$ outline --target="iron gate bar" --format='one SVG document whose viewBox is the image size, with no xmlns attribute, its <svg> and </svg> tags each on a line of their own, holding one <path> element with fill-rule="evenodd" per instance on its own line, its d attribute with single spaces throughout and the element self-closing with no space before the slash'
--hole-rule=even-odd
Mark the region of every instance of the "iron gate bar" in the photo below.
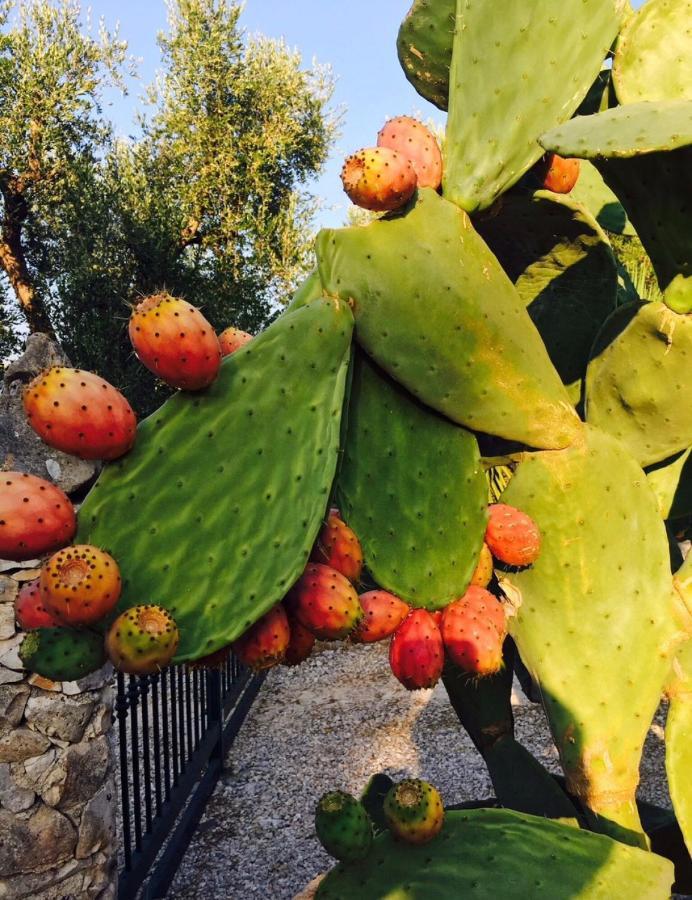
<svg viewBox="0 0 692 900">
<path fill-rule="evenodd" d="M 158 675 L 137 677 L 118 674 L 116 709 L 119 724 L 123 842 L 124 865 L 120 872 L 118 900 L 134 900 L 145 880 L 150 879 L 142 894 L 143 899 L 164 897 L 222 770 L 226 753 L 246 716 L 264 678 L 248 671 L 233 656 L 221 670 L 191 671 L 181 667 L 166 670 Z M 165 843 L 167 847 L 155 861 Z"/>
</svg>

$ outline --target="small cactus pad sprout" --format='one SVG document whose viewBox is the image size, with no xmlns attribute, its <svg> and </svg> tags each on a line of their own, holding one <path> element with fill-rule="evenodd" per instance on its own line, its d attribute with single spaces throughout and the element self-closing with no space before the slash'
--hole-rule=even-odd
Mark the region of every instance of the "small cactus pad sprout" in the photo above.
<svg viewBox="0 0 692 900">
<path fill-rule="evenodd" d="M 390 789 L 384 800 L 384 815 L 389 828 L 397 839 L 412 844 L 423 844 L 432 840 L 441 831 L 444 820 L 444 808 L 439 791 L 428 782 L 418 779 L 406 779 Z"/>
<path fill-rule="evenodd" d="M 528 515 L 517 509 L 506 504 L 497 503 L 490 506 L 488 510 L 489 518 L 485 537 L 485 541 L 494 557 L 507 565 L 518 566 L 526 566 L 532 564 L 539 556 L 541 544 L 541 535 L 537 525 Z"/>
<path fill-rule="evenodd" d="M 412 197 L 416 189 L 417 180 L 414 166 L 410 159 L 402 154 L 384 147 L 363 149 L 348 157 L 344 164 L 341 175 L 344 190 L 354 204 L 363 208 L 377 212 L 392 211 L 405 205 Z"/>
<path fill-rule="evenodd" d="M 233 651 L 243 663 L 257 672 L 275 666 L 283 660 L 290 641 L 290 632 L 288 620 L 285 610 L 281 605 L 277 605 L 258 620 L 237 640 L 232 645 Z"/>
<path fill-rule="evenodd" d="M 60 488 L 45 480 L 23 472 L 9 471 L 0 473 L 0 558 L 22 561 L 50 552 L 68 543 L 74 535 L 77 524 L 74 509 L 68 497 Z"/>
<path fill-rule="evenodd" d="M 54 366 L 40 373 L 24 388 L 23 401 L 29 423 L 46 444 L 63 452 L 87 459 L 111 460 L 120 457 L 131 449 L 136 437 L 136 417 L 126 398 L 111 384 L 94 373 L 72 368 Z"/>
<path fill-rule="evenodd" d="M 424 609 L 413 609 L 394 634 L 390 645 L 389 656 L 390 666 L 394 675 L 407 690 L 416 690 L 434 687 L 441 676 L 444 662 L 444 650 L 440 630 L 432 614 Z"/>
<path fill-rule="evenodd" d="M 41 596 L 45 607 L 63 623 L 71 625 L 87 625 L 96 623 L 113 610 L 120 596 L 121 582 L 119 567 L 111 555 L 92 545 L 74 545 L 62 549 L 53 555 L 43 566 L 40 577 Z"/>
<path fill-rule="evenodd" d="M 61 624 L 57 617 L 44 606 L 40 591 L 40 579 L 36 578 L 23 584 L 17 595 L 14 605 L 16 622 L 23 631 L 31 631 L 43 627 L 53 627 Z"/>
<path fill-rule="evenodd" d="M 318 838 L 327 852 L 340 861 L 352 862 L 366 858 L 372 846 L 373 836 L 372 824 L 363 805 L 351 795 L 342 791 L 330 791 L 322 796 L 317 805 L 315 817 L 315 827 Z"/>
<path fill-rule="evenodd" d="M 155 605 L 141 605 L 132 608 L 121 614 L 112 624 L 106 636 L 106 651 L 115 668 L 122 672 L 136 675 L 155 674 L 170 664 L 178 646 L 179 634 L 177 626 L 172 616 L 165 609 Z"/>
<path fill-rule="evenodd" d="M 240 329 L 233 326 L 229 326 L 221 332 L 218 336 L 222 357 L 227 356 L 239 349 L 247 343 L 252 340 L 252 335 Z"/>
<path fill-rule="evenodd" d="M 221 347 L 212 326 L 198 309 L 185 301 L 166 294 L 157 294 L 144 299 L 133 309 L 129 323 L 129 335 L 137 356 L 146 367 L 172 387 L 193 391 L 205 388 L 211 384 L 217 376 L 221 360 Z"/>
</svg>

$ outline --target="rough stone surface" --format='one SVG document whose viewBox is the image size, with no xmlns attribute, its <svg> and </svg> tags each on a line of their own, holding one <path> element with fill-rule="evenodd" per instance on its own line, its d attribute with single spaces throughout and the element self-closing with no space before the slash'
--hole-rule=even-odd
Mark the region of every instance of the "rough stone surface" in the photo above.
<svg viewBox="0 0 692 900">
<path fill-rule="evenodd" d="M 30 693 L 30 687 L 25 683 L 18 684 L 4 684 L 0 685 L 0 730 L 4 732 L 10 728 L 17 726 L 21 722 Z"/>
<path fill-rule="evenodd" d="M 22 787 L 16 782 L 12 775 L 10 763 L 2 763 L 0 766 L 0 805 L 4 808 L 16 813 L 24 811 L 30 808 L 33 804 L 36 796 L 33 790 Z"/>
<path fill-rule="evenodd" d="M 73 745 L 65 752 L 64 763 L 67 774 L 59 805 L 62 810 L 71 810 L 78 806 L 82 806 L 93 797 L 103 784 L 108 772 L 110 755 L 108 741 L 104 736 L 89 742 Z"/>
<path fill-rule="evenodd" d="M 424 777 L 438 786 L 447 804 L 492 797 L 493 791 L 484 762 L 458 722 L 441 684 L 434 689 L 409 693 L 394 680 L 388 667 L 386 643 L 359 647 L 346 644 L 323 645 L 308 662 L 294 669 L 272 669 L 227 759 L 226 770 L 211 799 L 166 900 L 202 900 L 209 897 L 231 897 L 246 900 L 290 900 L 333 863 L 314 835 L 314 806 L 320 794 L 337 787 L 358 795 L 373 772 L 384 771 L 397 780 L 405 776 Z M 551 771 L 559 772 L 558 758 L 542 709 L 529 703 L 517 686 L 513 698 L 517 736 Z M 663 763 L 662 718 L 659 714 L 651 730 L 645 753 L 640 796 L 670 808 Z"/>
<path fill-rule="evenodd" d="M 69 365 L 69 361 L 45 335 L 35 334 L 28 338 L 25 353 L 7 368 L 4 379 L 4 388 L 0 396 L 0 468 L 23 471 L 53 481 L 69 494 L 87 485 L 97 475 L 98 465 L 92 461 L 79 459 L 48 447 L 28 425 L 22 402 L 22 393 L 25 385 L 42 370 L 52 365 Z"/>
<path fill-rule="evenodd" d="M 50 745 L 50 741 L 43 736 L 25 727 L 18 727 L 0 738 L 0 762 L 19 762 L 44 753 Z"/>
<path fill-rule="evenodd" d="M 7 640 L 0 641 L 0 667 L 8 669 L 20 673 L 20 678 L 23 678 L 23 664 L 19 656 L 19 649 L 23 640 L 23 634 L 18 634 Z"/>
<path fill-rule="evenodd" d="M 76 858 L 80 859 L 88 857 L 100 850 L 112 846 L 116 832 L 114 800 L 115 796 L 115 784 L 111 780 L 93 796 L 85 806 L 81 817 L 78 842 L 75 853 Z"/>
<path fill-rule="evenodd" d="M 96 697 L 89 693 L 79 695 L 73 699 L 63 695 L 55 696 L 51 693 L 36 692 L 27 702 L 25 712 L 25 719 L 30 728 L 48 737 L 72 743 L 80 742 L 96 704 Z"/>
<path fill-rule="evenodd" d="M 13 604 L 19 589 L 19 585 L 16 580 L 6 575 L 2 574 L 0 577 L 0 603 L 4 604 L 6 603 Z"/>
<path fill-rule="evenodd" d="M 72 858 L 77 840 L 77 833 L 67 817 L 57 811 L 39 803 L 27 813 L 15 814 L 0 808 L 0 878 L 10 878 L 16 875 L 36 871 L 44 871 Z"/>
</svg>

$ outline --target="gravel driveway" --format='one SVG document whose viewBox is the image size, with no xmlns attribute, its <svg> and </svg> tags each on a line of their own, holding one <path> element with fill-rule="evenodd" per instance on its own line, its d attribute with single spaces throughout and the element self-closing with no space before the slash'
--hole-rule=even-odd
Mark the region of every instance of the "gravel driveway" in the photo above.
<svg viewBox="0 0 692 900">
<path fill-rule="evenodd" d="M 358 795 L 372 773 L 383 770 L 393 777 L 422 776 L 438 786 L 447 804 L 492 796 L 492 788 L 483 761 L 455 717 L 441 683 L 433 690 L 410 693 L 398 684 L 389 671 L 386 645 L 328 644 L 302 666 L 292 669 L 280 667 L 271 671 L 229 755 L 227 771 L 217 787 L 168 895 L 169 900 L 289 900 L 331 863 L 314 836 L 313 817 L 315 802 L 323 792 L 337 787 Z M 518 688 L 514 695 L 517 737 L 551 770 L 559 771 L 556 753 L 541 708 L 528 703 Z M 660 710 L 649 736 L 642 768 L 641 797 L 670 807 L 663 764 L 663 715 Z"/>
</svg>

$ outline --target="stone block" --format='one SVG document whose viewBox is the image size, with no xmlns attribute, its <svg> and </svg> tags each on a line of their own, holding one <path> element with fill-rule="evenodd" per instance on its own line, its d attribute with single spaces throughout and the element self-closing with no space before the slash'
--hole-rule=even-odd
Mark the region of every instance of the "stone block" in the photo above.
<svg viewBox="0 0 692 900">
<path fill-rule="evenodd" d="M 24 715 L 28 727 L 52 739 L 77 744 L 82 738 L 96 704 L 96 697 L 92 694 L 82 694 L 75 698 L 68 697 L 63 694 L 35 691 L 26 704 Z"/>
<path fill-rule="evenodd" d="M 0 810 L 0 878 L 11 879 L 20 874 L 44 871 L 72 858 L 77 840 L 77 833 L 67 817 L 56 810 L 39 803 L 28 812 L 15 814 L 7 810 Z"/>
<path fill-rule="evenodd" d="M 20 762 L 43 754 L 50 746 L 50 742 L 46 737 L 24 727 L 13 730 L 4 736 L 0 736 L 0 762 Z"/>
</svg>

